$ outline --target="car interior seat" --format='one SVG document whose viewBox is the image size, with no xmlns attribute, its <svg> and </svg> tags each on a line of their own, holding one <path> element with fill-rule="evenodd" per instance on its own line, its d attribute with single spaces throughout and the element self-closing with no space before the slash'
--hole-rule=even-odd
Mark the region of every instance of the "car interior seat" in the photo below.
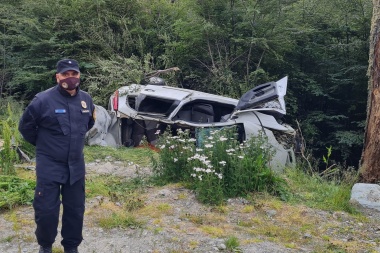
<svg viewBox="0 0 380 253">
<path fill-rule="evenodd" d="M 196 122 L 203 123 L 214 122 L 214 113 L 213 106 L 210 104 L 201 103 L 199 104 L 195 104 L 192 108 L 191 117 L 191 121 Z"/>
</svg>

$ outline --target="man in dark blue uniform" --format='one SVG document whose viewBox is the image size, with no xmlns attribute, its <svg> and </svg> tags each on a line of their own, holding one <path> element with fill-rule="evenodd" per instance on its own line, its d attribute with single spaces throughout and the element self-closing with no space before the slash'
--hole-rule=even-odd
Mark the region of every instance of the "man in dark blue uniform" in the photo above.
<svg viewBox="0 0 380 253">
<path fill-rule="evenodd" d="M 61 235 L 63 239 L 61 243 L 65 253 L 78 253 L 78 247 L 82 240 L 82 232 L 85 207 L 85 166 L 83 150 L 85 141 L 85 134 L 93 126 L 95 118 L 93 101 L 89 94 L 79 89 L 80 77 L 80 71 L 77 61 L 70 59 L 65 59 L 58 62 L 56 75 L 57 85 L 37 94 L 25 110 L 19 124 L 19 130 L 25 140 L 36 146 L 36 169 L 37 183 L 33 205 L 35 212 L 35 220 L 37 227 L 35 232 L 40 248 L 39 253 L 51 253 L 57 233 L 61 200 L 63 207 Z"/>
</svg>

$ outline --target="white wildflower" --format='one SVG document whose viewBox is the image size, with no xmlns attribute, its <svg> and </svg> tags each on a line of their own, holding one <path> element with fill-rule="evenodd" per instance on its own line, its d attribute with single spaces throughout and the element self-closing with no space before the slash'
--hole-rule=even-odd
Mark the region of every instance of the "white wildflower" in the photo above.
<svg viewBox="0 0 380 253">
<path fill-rule="evenodd" d="M 205 159 L 207 158 L 200 160 L 203 164 L 208 165 L 209 165 L 211 161 L 207 160 Z"/>
<path fill-rule="evenodd" d="M 224 166 L 226 165 L 226 161 L 221 161 L 218 163 Z"/>
<path fill-rule="evenodd" d="M 211 144 L 206 144 L 205 146 L 206 148 L 210 148 L 214 146 Z"/>
<path fill-rule="evenodd" d="M 175 163 L 176 162 L 179 160 L 176 158 L 173 159 Z"/>
</svg>

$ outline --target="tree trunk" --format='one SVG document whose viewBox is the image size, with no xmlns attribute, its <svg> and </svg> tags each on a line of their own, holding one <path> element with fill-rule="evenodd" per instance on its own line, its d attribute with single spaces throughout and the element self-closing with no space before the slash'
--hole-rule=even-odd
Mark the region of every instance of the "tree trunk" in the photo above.
<svg viewBox="0 0 380 253">
<path fill-rule="evenodd" d="M 369 62 L 368 74 L 369 78 L 368 93 L 367 112 L 367 116 L 363 150 L 360 163 L 360 176 L 359 181 L 367 183 L 376 183 L 380 182 L 380 0 L 373 0 L 373 14 L 371 26 Z"/>
</svg>

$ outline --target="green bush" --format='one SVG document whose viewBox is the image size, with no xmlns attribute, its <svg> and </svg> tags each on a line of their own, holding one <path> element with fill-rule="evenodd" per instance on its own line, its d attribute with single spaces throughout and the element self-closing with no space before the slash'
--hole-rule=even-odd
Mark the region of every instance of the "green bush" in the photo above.
<svg viewBox="0 0 380 253">
<path fill-rule="evenodd" d="M 264 136 L 260 135 L 243 143 L 237 142 L 236 130 L 235 126 L 230 128 L 214 129 L 202 129 L 197 132 L 197 139 L 191 138 L 190 131 L 178 129 L 176 135 L 173 135 L 171 131 L 167 131 L 158 139 L 159 157 L 153 161 L 155 175 L 163 182 L 184 182 L 195 190 L 197 194 L 197 198 L 202 202 L 217 205 L 222 203 L 226 198 L 231 197 L 244 196 L 248 193 L 254 191 L 267 191 L 273 194 L 283 193 L 285 190 L 285 181 L 272 171 L 268 165 L 272 152 L 268 145 Z"/>
<path fill-rule="evenodd" d="M 33 201 L 35 185 L 36 185 L 35 181 L 33 180 L 22 179 L 15 176 L 5 175 L 0 175 L 0 209 L 10 209 L 17 205 L 22 205 L 29 204 Z"/>
</svg>

